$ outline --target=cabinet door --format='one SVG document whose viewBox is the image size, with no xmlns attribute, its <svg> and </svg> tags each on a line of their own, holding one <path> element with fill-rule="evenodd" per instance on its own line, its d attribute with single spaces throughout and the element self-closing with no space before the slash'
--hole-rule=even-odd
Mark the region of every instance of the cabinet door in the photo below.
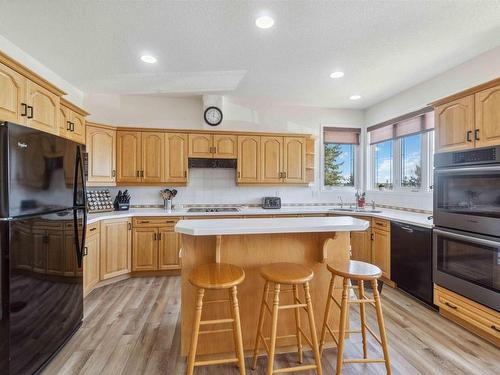
<svg viewBox="0 0 500 375">
<path fill-rule="evenodd" d="M 474 147 L 474 96 L 472 95 L 435 107 L 435 141 L 436 152 L 455 151 Z"/>
<path fill-rule="evenodd" d="M 58 118 L 59 136 L 66 138 L 70 137 L 71 128 L 70 121 L 70 110 L 64 106 L 60 106 L 59 109 L 58 114 Z"/>
<path fill-rule="evenodd" d="M 237 159 L 237 136 L 233 135 L 223 135 L 213 134 L 214 158 L 229 159 Z"/>
<path fill-rule="evenodd" d="M 47 247 L 47 274 L 63 274 L 65 266 L 65 236 L 64 231 L 60 230 L 51 230 L 47 232 L 45 240 Z"/>
<path fill-rule="evenodd" d="M 162 270 L 173 269 L 177 269 L 181 268 L 180 260 L 179 256 L 180 246 L 180 236 L 175 232 L 173 228 L 160 228 L 159 231 L 159 269 Z"/>
<path fill-rule="evenodd" d="M 141 139 L 141 132 L 117 131 L 117 182 L 124 183 L 129 182 L 136 183 L 141 181 L 140 172 L 142 168 Z"/>
<path fill-rule="evenodd" d="M 188 168 L 188 138 L 187 134 L 175 133 L 167 133 L 165 136 L 165 181 L 168 182 L 183 183 L 187 182 Z"/>
<path fill-rule="evenodd" d="M 379 267 L 382 271 L 384 277 L 390 280 L 390 232 L 384 231 L 373 227 L 372 232 L 373 237 L 372 246 L 372 263 Z"/>
<path fill-rule="evenodd" d="M 165 148 L 165 133 L 156 133 L 144 132 L 142 135 L 142 170 L 141 174 L 142 178 L 142 182 L 149 183 L 159 183 L 164 180 Z"/>
<path fill-rule="evenodd" d="M 87 126 L 86 133 L 86 149 L 88 153 L 88 185 L 98 185 L 102 184 L 107 185 L 114 185 L 116 182 L 116 131 L 114 130 L 91 126 Z"/>
<path fill-rule="evenodd" d="M 100 267 L 100 281 L 131 272 L 131 223 L 130 219 L 112 219 L 110 220 L 105 220 L 101 222 L 100 241 L 101 248 Z"/>
<path fill-rule="evenodd" d="M 26 106 L 22 105 L 26 99 L 26 91 L 27 79 L 13 70 L 2 64 L 0 64 L 0 118 L 4 121 L 10 121 L 22 124 L 25 122 L 26 116 Z"/>
<path fill-rule="evenodd" d="M 211 134 L 189 134 L 189 157 L 194 158 L 212 158 L 213 156 L 212 150 L 213 146 L 213 140 Z"/>
<path fill-rule="evenodd" d="M 260 182 L 260 136 L 238 136 L 238 147 L 237 170 L 237 183 L 256 183 Z"/>
<path fill-rule="evenodd" d="M 366 231 L 358 232 L 351 232 L 351 259 L 371 263 L 372 259 L 371 254 L 371 229 L 367 229 Z M 370 221 L 372 219 L 364 217 L 360 217 L 359 219 Z"/>
<path fill-rule="evenodd" d="M 475 94 L 475 113 L 476 117 L 475 124 L 476 129 L 475 131 L 476 147 L 483 147 L 500 145 L 500 85 L 492 88 L 485 90 Z"/>
<path fill-rule="evenodd" d="M 84 296 L 88 295 L 92 289 L 99 281 L 100 273 L 99 274 L 100 262 L 100 244 L 99 235 L 94 235 L 87 237 L 86 241 L 87 255 L 83 259 L 83 266 L 84 270 L 83 274 L 84 292 Z"/>
<path fill-rule="evenodd" d="M 60 98 L 55 94 L 33 82 L 28 80 L 27 87 L 27 104 L 33 108 L 28 110 L 28 114 L 26 122 L 27 126 L 43 131 L 54 134 L 58 134 L 59 130 L 59 116 Z"/>
<path fill-rule="evenodd" d="M 260 144 L 261 155 L 260 156 L 261 166 L 260 170 L 261 174 L 261 181 L 264 183 L 280 183 L 284 180 L 282 179 L 283 169 L 283 137 L 272 137 L 262 136 Z"/>
<path fill-rule="evenodd" d="M 85 129 L 86 131 L 85 122 L 85 118 L 77 113 L 76 113 L 72 111 L 70 113 L 70 121 L 72 124 L 72 129 L 70 133 L 70 139 L 74 140 L 76 142 L 81 144 L 85 144 Z"/>
<path fill-rule="evenodd" d="M 306 170 L 305 166 L 306 156 L 306 142 L 305 138 L 293 137 L 284 137 L 283 167 L 284 175 L 284 182 L 293 184 L 298 183 L 306 183 Z"/>
<path fill-rule="evenodd" d="M 133 232 L 132 271 L 149 271 L 158 269 L 158 228 L 134 228 Z"/>
</svg>

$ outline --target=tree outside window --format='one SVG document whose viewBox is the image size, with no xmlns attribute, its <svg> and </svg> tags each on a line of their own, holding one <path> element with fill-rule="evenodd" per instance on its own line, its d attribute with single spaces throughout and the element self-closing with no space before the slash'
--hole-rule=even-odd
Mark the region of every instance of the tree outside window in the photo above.
<svg viewBox="0 0 500 375">
<path fill-rule="evenodd" d="M 337 186 L 354 187 L 354 145 L 350 144 L 324 144 L 324 186 Z"/>
</svg>

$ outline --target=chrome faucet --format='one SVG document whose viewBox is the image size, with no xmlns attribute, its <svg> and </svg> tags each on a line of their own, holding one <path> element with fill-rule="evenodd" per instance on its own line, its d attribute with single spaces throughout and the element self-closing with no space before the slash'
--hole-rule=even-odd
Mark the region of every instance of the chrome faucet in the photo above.
<svg viewBox="0 0 500 375">
<path fill-rule="evenodd" d="M 338 196 L 338 198 L 340 201 L 340 208 L 343 208 L 343 201 L 341 196 Z"/>
<path fill-rule="evenodd" d="M 373 212 L 376 208 L 375 201 L 373 200 L 371 200 L 371 204 Z"/>
</svg>

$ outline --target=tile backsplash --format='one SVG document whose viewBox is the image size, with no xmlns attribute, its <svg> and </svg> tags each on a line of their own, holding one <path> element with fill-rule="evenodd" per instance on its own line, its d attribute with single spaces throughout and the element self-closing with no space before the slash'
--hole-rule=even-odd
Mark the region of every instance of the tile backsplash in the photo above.
<svg viewBox="0 0 500 375">
<path fill-rule="evenodd" d="M 173 204 L 260 204 L 263 196 L 281 196 L 283 204 L 306 203 L 338 203 L 340 195 L 345 203 L 354 202 L 354 192 L 350 190 L 321 191 L 317 183 L 308 187 L 298 186 L 260 186 L 256 187 L 248 186 L 236 186 L 236 169 L 210 169 L 194 168 L 190 170 L 188 186 L 174 187 L 178 192 Z M 388 194 L 380 194 L 367 192 L 367 202 L 374 198 L 377 204 L 381 204 L 426 210 L 432 210 L 432 200 L 424 199 L 420 197 L 411 197 Z M 123 186 L 110 188 L 113 197 L 120 190 L 128 189 L 132 197 L 131 205 L 159 205 L 163 203 L 159 193 L 160 189 L 166 187 L 171 188 L 172 186 L 166 185 L 163 187 L 159 186 L 147 187 L 129 187 Z"/>
</svg>

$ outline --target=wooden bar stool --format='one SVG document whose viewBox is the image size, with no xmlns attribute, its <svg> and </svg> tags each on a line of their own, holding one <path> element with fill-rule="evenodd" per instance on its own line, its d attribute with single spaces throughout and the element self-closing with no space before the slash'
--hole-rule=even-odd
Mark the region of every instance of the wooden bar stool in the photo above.
<svg viewBox="0 0 500 375">
<path fill-rule="evenodd" d="M 252 367 L 255 371 L 260 342 L 261 340 L 268 355 L 268 359 L 267 374 L 307 370 L 315 369 L 318 374 L 322 374 L 320 355 L 309 288 L 309 282 L 313 277 L 314 274 L 312 270 L 302 265 L 290 263 L 274 263 L 261 268 L 261 274 L 265 280 L 265 285 L 263 294 L 255 343 Z M 302 363 L 303 358 L 302 351 L 302 336 L 311 347 L 313 351 L 315 359 L 315 365 L 302 365 L 293 367 L 274 369 L 274 360 L 276 339 L 295 337 L 297 341 L 299 363 Z M 296 330 L 295 335 L 287 336 L 277 336 L 278 314 L 280 310 L 287 310 L 294 309 Z M 306 336 L 300 325 L 300 309 L 304 309 L 307 313 L 311 335 L 311 340 Z M 267 338 L 263 336 L 262 332 L 266 309 L 272 316 L 271 336 Z M 293 303 L 288 305 L 280 305 L 279 301 L 280 292 L 293 292 Z M 273 306 L 271 307 L 267 301 L 271 282 L 274 284 L 274 291 Z M 300 301 L 298 288 L 299 284 L 303 286 L 305 298 L 305 303 Z M 291 288 L 284 290 L 281 289 L 281 284 L 291 285 Z M 267 340 L 271 341 L 268 346 Z"/>
<path fill-rule="evenodd" d="M 189 280 L 192 285 L 198 288 L 195 315 L 190 348 L 188 358 L 187 374 L 192 375 L 195 366 L 212 365 L 230 363 L 238 363 L 240 374 L 245 374 L 245 366 L 239 310 L 237 295 L 237 285 L 241 284 L 245 277 L 245 273 L 242 268 L 234 265 L 221 263 L 212 263 L 199 266 L 194 269 L 190 275 Z M 200 361 L 195 361 L 199 334 L 203 334 L 227 332 L 233 332 L 236 358 L 223 359 Z M 229 289 L 229 299 L 207 301 L 204 303 L 219 303 L 230 302 L 232 307 L 231 314 L 231 318 L 214 320 L 201 321 L 204 294 L 206 289 L 213 290 Z M 226 323 L 232 323 L 232 328 L 228 329 L 212 330 L 208 330 L 200 331 L 200 325 L 228 324 Z"/>
<path fill-rule="evenodd" d="M 382 271 L 376 266 L 368 263 L 357 261 L 344 261 L 327 264 L 327 268 L 332 275 L 328 295 L 320 341 L 320 349 L 322 353 L 325 338 L 327 330 L 337 345 L 337 363 L 336 374 L 341 374 L 342 368 L 344 363 L 377 363 L 384 362 L 386 367 L 387 374 L 391 374 L 391 367 L 382 311 L 381 301 L 377 285 L 377 280 L 382 275 Z M 343 359 L 344 342 L 346 333 L 361 333 L 363 346 L 363 359 Z M 359 303 L 361 326 L 360 330 L 346 330 L 346 323 L 350 303 Z M 383 348 L 384 359 L 369 359 L 367 353 L 366 330 L 370 333 Z M 366 323 L 365 304 L 369 304 L 375 307 L 380 335 L 379 339 L 374 332 Z M 328 323 L 332 301 L 340 308 L 340 322 L 338 331 L 333 331 Z M 373 299 L 366 298 L 364 287 L 364 281 L 370 281 L 373 292 Z M 342 289 L 342 299 L 340 304 L 334 297 L 333 292 L 336 289 Z M 350 289 L 358 289 L 359 295 L 357 299 L 349 299 Z M 343 279 L 343 288 L 335 288 L 335 279 L 337 276 Z M 356 280 L 359 286 L 351 286 L 350 280 Z M 334 336 L 338 333 L 338 338 Z"/>
</svg>

